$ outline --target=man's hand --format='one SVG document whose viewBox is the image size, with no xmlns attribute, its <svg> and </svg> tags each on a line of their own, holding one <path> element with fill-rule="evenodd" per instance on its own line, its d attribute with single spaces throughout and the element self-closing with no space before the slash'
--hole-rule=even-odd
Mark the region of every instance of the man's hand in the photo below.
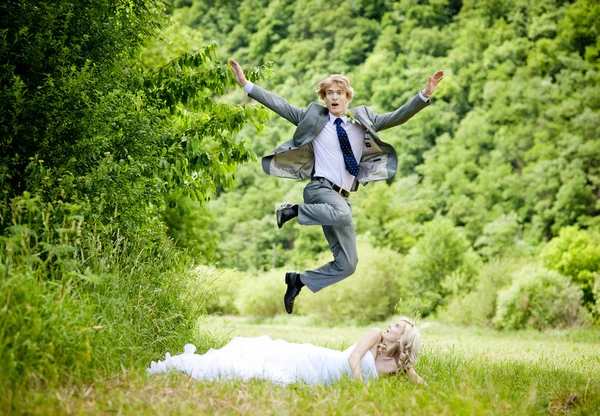
<svg viewBox="0 0 600 416">
<path fill-rule="evenodd" d="M 232 59 L 229 60 L 229 65 L 235 77 L 238 84 L 242 87 L 244 87 L 247 82 L 248 82 L 241 67 L 238 62 Z"/>
<path fill-rule="evenodd" d="M 423 89 L 423 94 L 428 98 L 434 93 L 436 88 L 438 84 L 443 78 L 444 74 L 444 70 L 437 70 L 433 75 L 429 77 L 429 80 L 424 90 Z"/>
</svg>

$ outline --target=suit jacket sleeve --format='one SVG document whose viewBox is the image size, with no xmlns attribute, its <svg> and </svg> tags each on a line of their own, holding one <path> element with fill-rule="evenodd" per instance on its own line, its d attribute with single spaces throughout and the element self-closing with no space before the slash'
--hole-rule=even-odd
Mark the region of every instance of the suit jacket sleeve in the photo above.
<svg viewBox="0 0 600 416">
<path fill-rule="evenodd" d="M 430 101 L 423 101 L 417 93 L 413 98 L 396 110 L 385 114 L 377 114 L 368 109 L 369 116 L 373 122 L 374 127 L 376 131 L 387 129 L 404 123 L 414 116 L 417 113 L 424 108 L 430 105 Z"/>
<path fill-rule="evenodd" d="M 298 125 L 305 115 L 305 110 L 294 106 L 290 104 L 283 98 L 260 87 L 255 84 L 249 96 L 289 121 L 295 125 Z"/>
</svg>

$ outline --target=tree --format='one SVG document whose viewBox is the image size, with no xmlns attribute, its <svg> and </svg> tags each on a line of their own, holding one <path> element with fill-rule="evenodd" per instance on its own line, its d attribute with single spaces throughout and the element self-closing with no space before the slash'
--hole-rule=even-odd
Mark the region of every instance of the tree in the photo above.
<svg viewBox="0 0 600 416">
<path fill-rule="evenodd" d="M 0 371 L 12 384 L 29 383 L 34 387 L 116 368 L 122 363 L 148 359 L 147 352 L 164 351 L 169 343 L 179 343 L 196 335 L 198 317 L 203 311 L 203 292 L 186 280 L 193 261 L 168 238 L 162 214 L 187 197 L 203 203 L 215 193 L 218 186 L 231 187 L 235 165 L 254 159 L 252 150 L 234 136 L 247 123 L 260 128 L 268 113 L 260 108 L 225 103 L 220 99 L 235 82 L 225 63 L 216 59 L 216 44 L 200 45 L 150 70 L 137 62 L 142 45 L 167 21 L 166 2 L 159 0 L 98 0 L 82 6 L 73 1 L 34 2 L 13 0 L 0 4 L 0 216 L 0 296 L 6 313 L 0 313 L 2 333 Z M 267 68 L 246 68 L 249 79 L 263 79 Z"/>
</svg>

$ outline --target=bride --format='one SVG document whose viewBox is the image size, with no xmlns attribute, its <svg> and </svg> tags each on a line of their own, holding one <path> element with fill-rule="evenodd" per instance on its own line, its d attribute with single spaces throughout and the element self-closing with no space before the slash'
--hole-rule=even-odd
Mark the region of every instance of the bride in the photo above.
<svg viewBox="0 0 600 416">
<path fill-rule="evenodd" d="M 166 372 L 170 370 L 180 371 L 198 380 L 239 379 L 246 381 L 250 379 L 266 379 L 282 385 L 300 381 L 312 384 L 331 384 L 346 375 L 360 380 L 398 373 L 405 374 L 409 380 L 426 385 L 425 381 L 414 371 L 421 342 L 421 334 L 410 319 L 403 317 L 385 330 L 374 328 L 365 333 L 356 344 L 344 351 L 334 350 L 309 344 L 290 343 L 282 340 L 272 340 L 267 336 L 252 338 L 236 337 L 219 350 L 211 349 L 203 355 L 195 354 L 196 347 L 190 343 L 186 345 L 182 354 L 172 356 L 167 352 L 165 361 L 153 362 L 147 372 L 151 374 Z"/>
</svg>

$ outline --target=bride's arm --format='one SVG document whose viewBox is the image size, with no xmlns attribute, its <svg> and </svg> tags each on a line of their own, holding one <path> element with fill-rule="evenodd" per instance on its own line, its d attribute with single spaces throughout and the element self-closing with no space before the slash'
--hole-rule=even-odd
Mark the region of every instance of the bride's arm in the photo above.
<svg viewBox="0 0 600 416">
<path fill-rule="evenodd" d="M 428 385 L 416 372 L 411 366 L 406 372 L 407 377 L 411 382 L 424 385 L 424 386 L 428 386 Z"/>
<path fill-rule="evenodd" d="M 354 348 L 348 359 L 352 373 L 352 377 L 358 379 L 362 380 L 362 374 L 360 364 L 360 360 L 366 353 L 368 351 L 380 342 L 382 331 L 378 328 L 373 328 L 363 335 Z"/>
</svg>

